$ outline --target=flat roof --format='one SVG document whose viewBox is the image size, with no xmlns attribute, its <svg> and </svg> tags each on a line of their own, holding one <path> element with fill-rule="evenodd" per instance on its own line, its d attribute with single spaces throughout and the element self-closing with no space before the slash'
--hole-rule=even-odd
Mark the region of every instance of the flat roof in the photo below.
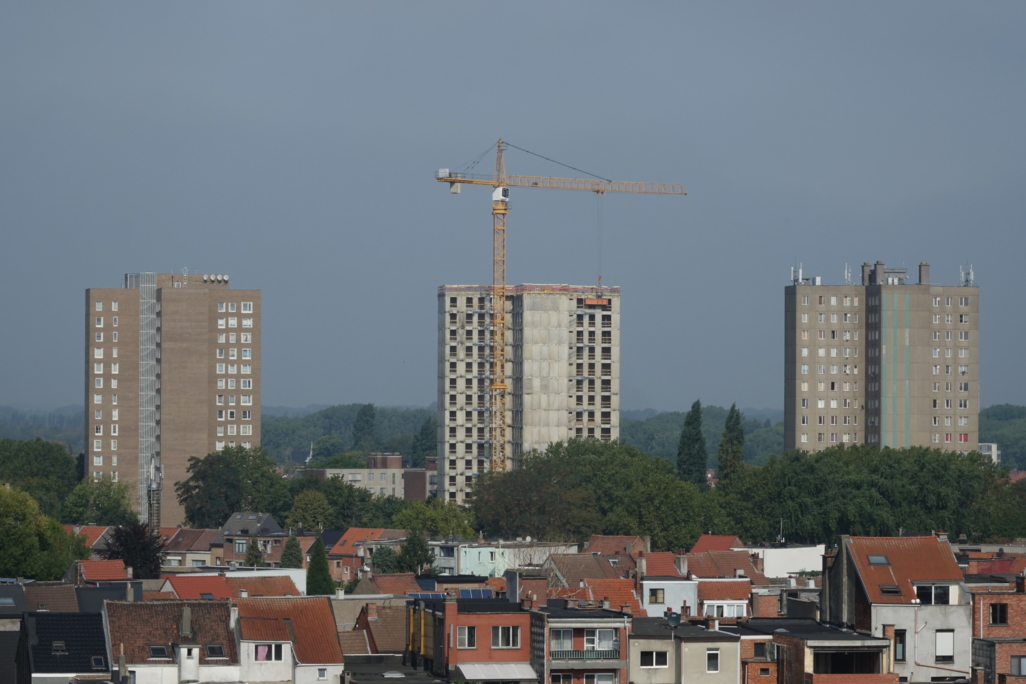
<svg viewBox="0 0 1026 684">
<path fill-rule="evenodd" d="M 779 634 L 787 636 L 793 636 L 810 641 L 874 642 L 882 646 L 888 644 L 888 640 L 854 632 L 850 630 L 845 630 L 820 623 L 811 618 L 752 618 L 746 623 L 746 627 L 754 633 L 761 633 L 770 635 Z"/>
<path fill-rule="evenodd" d="M 711 630 L 685 622 L 675 629 L 671 629 L 664 618 L 640 617 L 633 620 L 630 636 L 642 638 L 660 638 L 669 639 L 674 637 L 683 640 L 722 641 L 736 641 L 740 638 L 738 634 L 722 630 Z"/>
</svg>

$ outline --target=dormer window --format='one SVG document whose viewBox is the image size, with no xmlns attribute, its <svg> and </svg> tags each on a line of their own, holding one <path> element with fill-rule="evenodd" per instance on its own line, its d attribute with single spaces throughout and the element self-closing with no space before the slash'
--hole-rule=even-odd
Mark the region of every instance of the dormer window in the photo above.
<svg viewBox="0 0 1026 684">
<path fill-rule="evenodd" d="M 886 566 L 890 565 L 890 564 L 886 555 L 868 555 L 868 561 L 870 565 L 879 565 Z"/>
<path fill-rule="evenodd" d="M 168 658 L 168 650 L 167 646 L 163 645 L 149 645 L 149 654 L 150 658 Z"/>
<path fill-rule="evenodd" d="M 916 593 L 921 605 L 950 605 L 950 586 L 946 585 L 916 585 Z"/>
</svg>

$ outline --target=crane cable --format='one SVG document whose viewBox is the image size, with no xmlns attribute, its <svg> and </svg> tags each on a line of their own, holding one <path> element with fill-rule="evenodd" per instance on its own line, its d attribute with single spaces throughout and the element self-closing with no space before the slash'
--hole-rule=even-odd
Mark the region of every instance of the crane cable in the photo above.
<svg viewBox="0 0 1026 684">
<path fill-rule="evenodd" d="M 609 179 L 563 163 L 525 149 L 504 141 L 506 146 L 516 149 L 556 164 L 598 179 L 608 182 L 614 182 Z"/>
</svg>

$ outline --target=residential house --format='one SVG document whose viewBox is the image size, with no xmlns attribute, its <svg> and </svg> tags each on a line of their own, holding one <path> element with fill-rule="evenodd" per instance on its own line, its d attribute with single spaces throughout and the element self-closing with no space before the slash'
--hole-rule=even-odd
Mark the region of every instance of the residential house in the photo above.
<svg viewBox="0 0 1026 684">
<path fill-rule="evenodd" d="M 219 531 L 210 529 L 191 529 L 181 528 L 167 542 L 162 553 L 162 566 L 169 567 L 203 567 L 215 564 L 211 560 L 211 544 L 217 536 Z"/>
<path fill-rule="evenodd" d="M 631 627 L 632 613 L 628 605 L 613 607 L 609 601 L 584 606 L 578 601 L 570 599 L 548 599 L 545 604 L 531 611 L 531 630 L 532 636 L 531 665 L 549 684 L 623 684 L 628 682 L 628 635 Z M 533 608 L 533 602 L 528 598 L 526 605 Z"/>
<path fill-rule="evenodd" d="M 331 599 L 331 605 L 336 625 L 336 629 L 341 642 L 345 635 L 356 629 L 357 620 L 367 604 L 373 602 L 379 607 L 400 606 L 404 608 L 409 597 L 380 594 L 359 595 L 347 594 L 342 596 L 336 596 Z M 343 648 L 347 647 L 343 643 Z"/>
<path fill-rule="evenodd" d="M 743 543 L 739 537 L 732 535 L 722 535 L 702 534 L 690 550 L 690 553 L 704 553 L 708 551 L 729 551 L 734 549 L 743 547 Z"/>
<path fill-rule="evenodd" d="M 282 575 L 276 576 L 237 576 L 233 573 L 224 577 L 232 596 L 236 598 L 259 597 L 284 597 L 301 596 L 300 592 L 290 577 Z"/>
<path fill-rule="evenodd" d="M 92 585 L 75 587 L 75 591 L 79 612 L 86 613 L 102 613 L 105 601 L 118 601 L 122 600 L 143 601 L 145 594 L 144 585 L 154 582 L 159 582 L 159 580 L 132 580 L 134 581 L 103 582 Z"/>
<path fill-rule="evenodd" d="M 775 684 L 778 680 L 776 659 L 769 656 L 774 652 L 771 645 L 773 635 L 765 629 L 756 629 L 749 626 L 749 621 L 738 622 L 735 627 L 724 626 L 723 629 L 737 632 L 740 638 L 740 652 L 741 684 Z"/>
<path fill-rule="evenodd" d="M 258 568 L 225 567 L 220 570 L 210 570 L 199 572 L 187 572 L 182 574 L 192 577 L 210 577 L 223 576 L 226 580 L 237 580 L 243 584 L 254 578 L 266 578 L 271 582 L 275 578 L 288 578 L 298 591 L 297 595 L 305 595 L 306 589 L 306 570 L 299 568 L 264 567 Z M 230 582 L 229 587 L 235 586 Z M 237 590 L 232 588 L 233 593 Z"/>
<path fill-rule="evenodd" d="M 738 634 L 686 623 L 681 624 L 675 629 L 670 627 L 665 618 L 643 617 L 632 620 L 629 638 L 629 681 L 635 684 L 676 684 L 680 682 L 711 684 L 736 684 L 741 681 L 740 648 L 741 639 Z"/>
<path fill-rule="evenodd" d="M 318 682 L 336 683 L 343 673 L 343 657 L 328 597 L 305 597 L 301 598 L 238 598 L 238 633 L 240 648 L 241 681 L 291 681 L 297 684 L 314 684 Z"/>
<path fill-rule="evenodd" d="M 580 553 L 607 555 L 630 555 L 635 557 L 650 550 L 650 540 L 636 535 L 600 535 L 594 534 L 585 544 Z"/>
<path fill-rule="evenodd" d="M 16 657 L 20 635 L 22 616 L 27 610 L 23 585 L 19 583 L 0 584 L 0 684 L 15 684 L 17 678 Z"/>
<path fill-rule="evenodd" d="M 231 628 L 231 610 L 227 601 L 201 600 L 163 600 L 147 602 L 107 601 L 104 608 L 104 627 L 109 637 L 111 657 L 117 665 L 120 654 L 124 653 L 130 681 L 134 684 L 162 684 L 166 682 L 232 682 L 240 680 L 241 672 L 235 637 Z"/>
<path fill-rule="evenodd" d="M 650 617 L 661 617 L 668 608 L 685 616 L 697 614 L 698 600 L 698 581 L 689 577 L 687 555 L 668 552 L 651 552 L 638 555 L 636 562 L 636 575 L 639 594 L 643 603 L 643 612 Z"/>
<path fill-rule="evenodd" d="M 874 637 L 865 633 L 831 627 L 810 619 L 776 618 L 763 619 L 755 617 L 742 627 L 748 633 L 759 632 L 771 638 L 768 647 L 768 660 L 776 663 L 777 681 L 782 683 L 801 682 L 809 684 L 897 684 L 900 676 L 892 670 L 891 643 L 887 638 Z M 908 681 L 922 682 L 933 681 L 956 681 L 956 678 L 936 680 L 917 677 Z M 749 678 L 748 682 L 768 681 L 770 675 Z M 759 671 L 772 668 L 759 664 Z"/>
<path fill-rule="evenodd" d="M 65 574 L 63 580 L 79 586 L 90 584 L 94 585 L 101 582 L 132 580 L 132 569 L 126 567 L 122 560 L 76 560 Z"/>
<path fill-rule="evenodd" d="M 531 612 L 517 603 L 502 599 L 459 599 L 451 595 L 443 599 L 415 599 L 408 602 L 407 635 L 404 663 L 442 677 L 459 678 L 466 682 L 518 682 L 525 684 L 538 681 L 538 675 L 531 666 Z"/>
<path fill-rule="evenodd" d="M 600 605 L 607 604 L 615 609 L 635 615 L 644 615 L 644 610 L 636 592 L 634 580 L 628 579 L 585 579 L 576 587 L 549 587 L 546 594 L 548 599 L 559 599 L 576 601 L 578 605 Z M 535 599 L 533 594 L 527 598 Z"/>
<path fill-rule="evenodd" d="M 364 631 L 370 654 L 389 653 L 401 654 L 405 651 L 407 610 L 404 605 L 379 605 L 373 601 L 365 604 L 357 618 L 355 630 Z"/>
<path fill-rule="evenodd" d="M 159 591 L 170 594 L 171 598 L 198 600 L 224 600 L 232 598 L 234 594 L 224 576 L 220 575 L 216 576 L 183 574 L 168 576 L 164 581 Z"/>
<path fill-rule="evenodd" d="M 720 578 L 735 578 L 746 577 L 750 579 L 752 584 L 756 586 L 770 586 L 770 581 L 762 571 L 760 558 L 743 551 L 729 551 L 711 550 L 703 552 L 692 552 L 686 555 L 687 561 L 687 569 L 693 578 L 699 579 Z"/>
<path fill-rule="evenodd" d="M 36 581 L 24 585 L 25 600 L 28 611 L 37 612 L 73 613 L 80 612 L 78 600 L 76 594 L 76 588 L 73 584 L 62 582 L 40 582 Z"/>
<path fill-rule="evenodd" d="M 111 671 L 102 615 L 94 613 L 73 613 L 29 612 L 24 614 L 21 626 L 16 661 L 18 684 L 67 684 L 76 679 L 110 679 Z"/>
<path fill-rule="evenodd" d="M 280 559 L 284 544 L 288 536 L 269 513 L 243 512 L 234 512 L 210 542 L 210 552 L 212 564 L 216 566 L 239 566 L 243 565 L 249 546 L 254 544 L 259 547 L 263 561 L 269 566 L 274 567 L 280 564 Z"/>
<path fill-rule="evenodd" d="M 90 560 L 100 560 L 102 557 L 100 553 L 106 550 L 107 544 L 110 534 L 111 528 L 109 526 L 64 524 L 62 527 L 67 534 L 75 534 L 80 536 L 84 544 L 90 551 Z"/>
<path fill-rule="evenodd" d="M 962 584 L 963 577 L 948 543 L 933 536 L 907 537 L 858 537 L 843 535 L 836 551 L 823 557 L 824 579 L 821 597 L 821 620 L 826 623 L 890 640 L 894 651 L 894 672 L 907 682 L 929 681 L 933 678 L 971 677 L 971 613 L 970 596 Z"/>
<path fill-rule="evenodd" d="M 401 573 L 379 574 L 368 573 L 363 576 L 351 594 L 356 595 L 401 595 L 405 596 L 426 591 L 417 580 L 417 576 L 413 573 Z"/>
<path fill-rule="evenodd" d="M 989 576 L 966 576 L 966 585 L 972 601 L 972 656 L 973 682 L 980 684 L 997 684 L 999 678 L 1026 677 L 1026 593 L 1023 575 L 1017 575 L 1011 583 L 1006 578 Z"/>
<path fill-rule="evenodd" d="M 719 619 L 727 623 L 751 617 L 752 584 L 748 578 L 730 579 L 717 579 L 703 579 L 698 581 L 698 610 L 697 615 L 706 617 Z"/>
<path fill-rule="evenodd" d="M 329 548 L 327 554 L 330 568 L 333 578 L 337 581 L 348 582 L 358 577 L 359 573 L 364 569 L 378 543 L 405 539 L 407 531 L 382 528 L 360 528 L 352 527 L 347 530 L 333 547 Z"/>
<path fill-rule="evenodd" d="M 560 587 L 570 587 L 579 586 L 583 579 L 622 579 L 631 577 L 636 568 L 636 562 L 631 555 L 606 555 L 586 553 L 577 554 L 551 554 L 540 569 L 549 577 L 549 586 Z"/>
</svg>

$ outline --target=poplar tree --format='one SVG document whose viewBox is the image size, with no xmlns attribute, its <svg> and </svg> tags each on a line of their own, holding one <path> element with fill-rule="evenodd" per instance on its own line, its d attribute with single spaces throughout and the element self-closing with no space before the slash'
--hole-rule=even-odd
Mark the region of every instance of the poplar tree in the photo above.
<svg viewBox="0 0 1026 684">
<path fill-rule="evenodd" d="M 708 457 L 705 439 L 702 429 L 702 409 L 700 400 L 696 400 L 686 415 L 678 447 L 676 467 L 679 477 L 683 480 L 702 485 L 706 483 L 706 470 Z"/>
<path fill-rule="evenodd" d="M 294 536 L 290 536 L 283 548 L 280 564 L 281 568 L 303 568 L 303 563 L 302 550 L 297 538 Z"/>
<path fill-rule="evenodd" d="M 718 451 L 718 462 L 717 476 L 720 483 L 727 483 L 744 467 L 744 435 L 741 412 L 736 408 L 736 404 L 732 404 L 728 414 Z"/>
<path fill-rule="evenodd" d="M 330 595 L 335 593 L 336 584 L 330 573 L 323 540 L 319 535 L 310 550 L 310 561 L 307 571 L 307 595 Z"/>
</svg>

